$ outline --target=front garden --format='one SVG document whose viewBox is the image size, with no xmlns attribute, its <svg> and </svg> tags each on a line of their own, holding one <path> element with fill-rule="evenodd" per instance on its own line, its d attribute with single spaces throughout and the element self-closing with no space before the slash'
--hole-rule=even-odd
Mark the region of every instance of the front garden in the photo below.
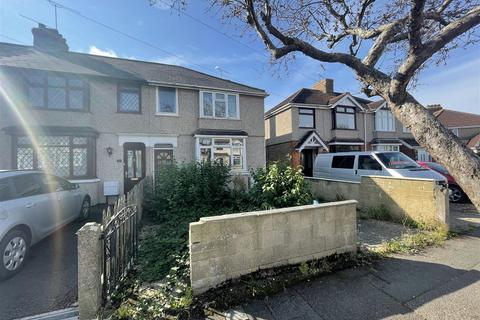
<svg viewBox="0 0 480 320">
<path fill-rule="evenodd" d="M 311 204 L 312 196 L 304 180 L 300 168 L 293 168 L 282 163 L 271 163 L 266 170 L 261 168 L 251 172 L 252 181 L 250 187 L 245 176 L 231 176 L 229 168 L 214 162 L 205 162 L 169 166 L 156 173 L 153 190 L 146 194 L 144 226 L 141 235 L 138 262 L 138 267 L 130 276 L 125 287 L 120 289 L 112 299 L 112 307 L 117 310 L 113 313 L 113 318 L 128 319 L 187 318 L 194 308 L 192 293 L 189 284 L 188 245 L 189 223 L 198 221 L 202 217 Z M 259 290 L 258 285 L 252 285 L 253 294 Z"/>
</svg>

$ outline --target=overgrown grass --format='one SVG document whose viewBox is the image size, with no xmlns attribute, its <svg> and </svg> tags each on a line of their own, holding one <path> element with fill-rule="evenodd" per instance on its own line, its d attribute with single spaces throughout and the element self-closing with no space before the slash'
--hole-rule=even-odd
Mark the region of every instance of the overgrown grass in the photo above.
<svg viewBox="0 0 480 320">
<path fill-rule="evenodd" d="M 448 232 L 446 228 L 442 225 L 439 224 L 434 226 L 419 227 L 420 231 L 413 234 L 406 234 L 388 241 L 379 247 L 372 250 L 381 255 L 387 255 L 397 253 L 415 254 L 420 252 L 426 248 L 432 246 L 439 246 L 443 245 L 445 241 L 454 235 Z"/>
</svg>

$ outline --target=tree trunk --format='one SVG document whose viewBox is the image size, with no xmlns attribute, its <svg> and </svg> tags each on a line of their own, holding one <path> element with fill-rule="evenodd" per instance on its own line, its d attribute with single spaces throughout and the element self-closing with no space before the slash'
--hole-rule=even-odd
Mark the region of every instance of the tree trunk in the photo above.
<svg viewBox="0 0 480 320">
<path fill-rule="evenodd" d="M 474 154 L 471 150 L 464 146 L 452 132 L 444 127 L 419 103 L 411 96 L 407 94 L 403 102 L 399 103 L 395 103 L 386 97 L 390 108 L 397 118 L 406 126 L 410 128 L 413 135 L 416 140 L 422 147 L 426 149 L 435 160 L 445 166 L 450 173 L 468 196 L 476 208 L 480 211 L 480 158 Z"/>
</svg>

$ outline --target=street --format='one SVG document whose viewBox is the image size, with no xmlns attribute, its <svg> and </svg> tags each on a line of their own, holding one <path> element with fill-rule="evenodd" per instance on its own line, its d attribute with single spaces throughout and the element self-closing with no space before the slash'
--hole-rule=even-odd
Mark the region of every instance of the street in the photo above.
<svg viewBox="0 0 480 320">
<path fill-rule="evenodd" d="M 77 301 L 77 239 L 75 233 L 86 222 L 73 222 L 54 233 L 31 248 L 29 257 L 23 270 L 14 277 L 0 283 L 0 319 L 8 320 L 65 308 L 70 306 Z M 93 207 L 89 221 L 100 221 L 101 211 Z"/>
</svg>

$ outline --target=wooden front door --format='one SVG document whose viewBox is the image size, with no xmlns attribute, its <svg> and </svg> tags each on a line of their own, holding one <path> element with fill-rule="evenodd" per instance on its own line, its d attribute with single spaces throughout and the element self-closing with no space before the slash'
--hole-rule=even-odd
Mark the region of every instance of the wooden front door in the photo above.
<svg viewBox="0 0 480 320">
<path fill-rule="evenodd" d="M 123 147 L 124 147 L 124 192 L 126 193 L 130 190 L 145 177 L 146 173 L 145 145 L 142 143 L 125 143 Z"/>
</svg>

